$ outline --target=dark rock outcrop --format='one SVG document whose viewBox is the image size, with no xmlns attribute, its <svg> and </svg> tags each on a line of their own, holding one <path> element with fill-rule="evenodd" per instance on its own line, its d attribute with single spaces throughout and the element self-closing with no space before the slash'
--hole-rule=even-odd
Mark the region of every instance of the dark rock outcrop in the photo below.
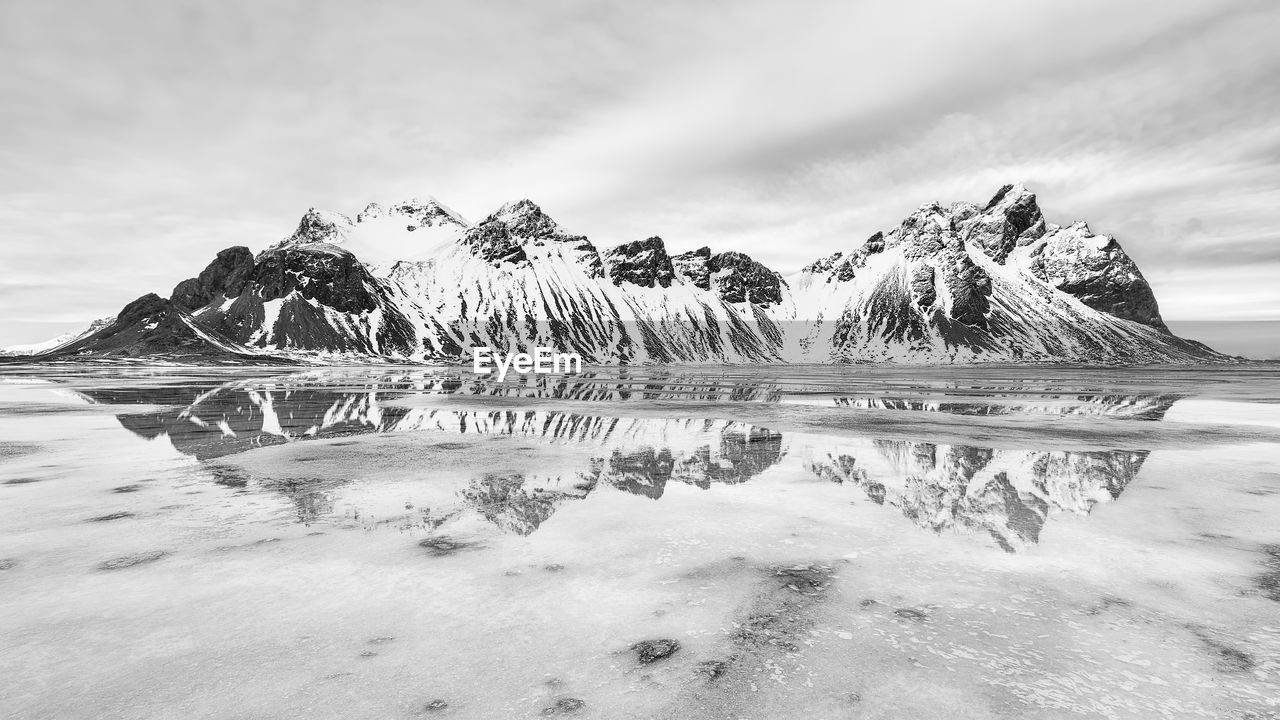
<svg viewBox="0 0 1280 720">
<path fill-rule="evenodd" d="M 981 326 L 985 324 L 986 315 L 990 307 L 989 297 L 991 292 L 990 278 L 984 270 L 976 265 L 966 253 L 959 252 L 948 255 L 946 263 L 942 267 L 942 277 L 951 298 L 950 317 L 964 324 L 972 326 Z"/>
<path fill-rule="evenodd" d="M 731 303 L 748 302 L 765 306 L 781 302 L 781 279 L 778 274 L 742 253 L 734 252 L 725 252 L 714 255 L 710 260 L 708 267 L 712 274 L 712 282 L 724 300 Z"/>
<path fill-rule="evenodd" d="M 226 307 L 211 307 L 199 314 L 200 323 L 223 336 L 248 346 L 292 348 L 315 351 L 402 354 L 412 352 L 416 341 L 412 325 L 391 300 L 387 288 L 376 280 L 353 254 L 340 247 L 324 243 L 279 246 L 260 255 L 239 295 Z M 272 320 L 265 304 L 283 299 Z"/>
<path fill-rule="evenodd" d="M 219 297 L 234 297 L 240 293 L 255 265 L 253 255 L 247 247 L 235 246 L 220 251 L 212 262 L 195 278 L 184 280 L 175 287 L 171 295 L 171 302 L 179 309 L 189 312 L 204 306 Z"/>
<path fill-rule="evenodd" d="M 675 271 L 689 280 L 695 287 L 705 290 L 710 290 L 710 259 L 712 254 L 709 247 L 704 246 L 696 250 L 676 255 L 671 258 Z"/>
<path fill-rule="evenodd" d="M 643 240 L 626 243 L 606 251 L 602 256 L 610 277 L 616 286 L 625 282 L 644 287 L 669 287 L 674 279 L 674 271 L 671 259 L 667 254 L 663 240 L 656 236 Z"/>
<path fill-rule="evenodd" d="M 349 252 L 337 246 L 318 243 L 301 247 L 286 247 L 264 253 L 253 270 L 249 279 L 255 286 L 256 295 L 265 301 L 281 298 L 295 291 L 305 298 L 313 300 L 342 312 L 369 312 L 379 305 L 373 290 L 374 281 L 362 264 Z"/>
<path fill-rule="evenodd" d="M 707 246 L 696 250 L 678 255 L 671 258 L 675 270 L 701 289 L 714 289 L 725 302 L 734 303 L 749 302 L 766 307 L 781 302 L 783 282 L 778 274 L 743 253 L 727 252 L 712 254 Z"/>
<path fill-rule="evenodd" d="M 489 220 L 485 220 L 466 233 L 464 241 L 477 256 L 496 266 L 506 263 L 520 264 L 528 262 L 521 239 L 513 234 L 505 223 Z"/>
</svg>

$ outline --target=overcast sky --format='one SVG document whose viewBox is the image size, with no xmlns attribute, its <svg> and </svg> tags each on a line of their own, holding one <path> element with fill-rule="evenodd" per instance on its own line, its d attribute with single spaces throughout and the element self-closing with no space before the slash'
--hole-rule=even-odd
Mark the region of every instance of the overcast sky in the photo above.
<svg viewBox="0 0 1280 720">
<path fill-rule="evenodd" d="M 365 2 L 0 0 L 0 345 L 38 341 L 109 314 L 146 291 L 167 295 L 176 282 L 197 273 L 219 249 L 240 243 L 257 251 L 288 234 L 309 206 L 354 213 L 367 203 L 430 194 L 476 221 L 507 200 L 529 197 L 567 228 L 606 246 L 659 233 L 675 252 L 703 245 L 745 251 L 783 273 L 893 226 L 924 201 L 986 200 L 1002 183 L 1023 182 L 1038 194 L 1050 221 L 1088 220 L 1095 231 L 1115 234 L 1150 279 L 1167 319 L 1280 319 L 1280 3 L 1131 1 L 829 2 Z"/>
</svg>

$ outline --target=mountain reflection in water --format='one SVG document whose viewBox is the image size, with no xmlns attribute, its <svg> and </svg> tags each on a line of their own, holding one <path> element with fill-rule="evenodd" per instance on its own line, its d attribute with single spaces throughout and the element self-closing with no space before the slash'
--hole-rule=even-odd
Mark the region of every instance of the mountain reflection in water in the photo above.
<svg viewBox="0 0 1280 720">
<path fill-rule="evenodd" d="M 162 409 L 116 415 L 123 427 L 146 439 L 166 436 L 179 451 L 205 462 L 263 447 L 310 439 L 374 433 L 428 432 L 473 436 L 506 435 L 588 449 L 586 453 L 566 453 L 557 466 L 524 473 L 478 471 L 458 493 L 459 505 L 507 532 L 528 535 L 549 519 L 563 503 L 582 499 L 604 486 L 657 501 L 674 482 L 709 489 L 712 485 L 744 483 L 777 465 L 788 464 L 803 475 L 851 487 L 873 503 L 893 508 L 919 527 L 935 532 L 985 533 L 1008 553 L 1037 542 L 1050 515 L 1056 511 L 1084 515 L 1097 503 L 1117 499 L 1140 470 L 1148 454 L 1145 450 L 1065 451 L 1013 450 L 912 441 L 777 432 L 754 424 L 718 419 L 630 418 L 556 410 L 492 410 L 413 408 L 395 405 L 396 398 L 415 393 L 534 395 L 597 400 L 689 398 L 772 402 L 779 399 L 777 389 L 674 380 L 667 384 L 650 380 L 627 387 L 585 379 L 544 384 L 543 391 L 478 389 L 476 384 L 441 377 L 430 381 L 355 390 L 269 381 L 80 391 L 85 400 L 105 404 L 147 404 Z M 1032 412 L 1111 415 L 1142 420 L 1160 419 L 1177 397 L 1095 394 L 1033 407 Z M 262 480 L 258 486 L 290 496 L 301 522 L 315 522 L 333 513 L 335 492 L 349 480 Z M 986 414 L 1016 412 L 1017 405 L 872 399 L 843 396 L 825 400 L 836 407 Z M 218 483 L 247 488 L 252 480 L 219 463 L 206 462 Z"/>
</svg>

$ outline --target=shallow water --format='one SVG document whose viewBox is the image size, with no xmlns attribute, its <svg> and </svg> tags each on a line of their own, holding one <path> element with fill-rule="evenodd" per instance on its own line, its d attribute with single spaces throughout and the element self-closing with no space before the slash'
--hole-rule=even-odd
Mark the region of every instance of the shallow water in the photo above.
<svg viewBox="0 0 1280 720">
<path fill-rule="evenodd" d="M 492 384 L 455 369 L 347 368 L 302 372 L 8 368 L 0 381 L 0 716 L 23 718 L 424 718 L 596 717 L 601 718 L 1280 718 L 1280 374 L 1264 366 L 1221 369 L 947 368 L 646 368 Z"/>
</svg>

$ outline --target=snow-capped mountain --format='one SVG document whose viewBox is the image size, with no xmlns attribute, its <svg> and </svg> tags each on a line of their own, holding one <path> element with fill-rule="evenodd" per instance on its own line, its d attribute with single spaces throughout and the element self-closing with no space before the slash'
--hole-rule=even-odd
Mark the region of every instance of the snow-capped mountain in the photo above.
<svg viewBox="0 0 1280 720">
<path fill-rule="evenodd" d="M 224 249 L 198 276 L 178 284 L 167 300 L 152 295 L 136 301 L 112 323 L 53 351 L 56 358 L 164 354 L 178 359 L 262 355 L 320 360 L 458 361 L 468 358 L 471 346 L 488 346 L 505 353 L 546 345 L 596 363 L 692 362 L 915 362 L 1052 361 L 1116 363 L 1221 361 L 1223 355 L 1167 331 L 1148 283 L 1114 238 L 1094 234 L 1082 221 L 1064 227 L 1047 222 L 1027 188 L 1006 185 L 985 205 L 927 203 L 894 228 L 785 277 L 738 251 L 714 252 L 708 247 L 672 256 L 658 236 L 599 251 L 587 237 L 567 231 L 528 199 L 509 203 L 474 225 L 432 198 L 368 207 L 354 217 L 311 209 L 289 236 L 255 256 L 246 246 Z"/>
</svg>

